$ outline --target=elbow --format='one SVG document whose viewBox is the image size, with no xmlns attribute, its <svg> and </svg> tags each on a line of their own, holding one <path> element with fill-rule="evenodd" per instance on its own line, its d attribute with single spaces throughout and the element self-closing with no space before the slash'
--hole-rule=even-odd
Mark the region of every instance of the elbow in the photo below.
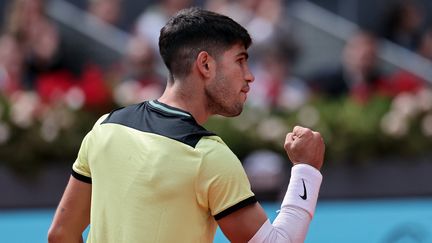
<svg viewBox="0 0 432 243">
<path fill-rule="evenodd" d="M 50 243 L 54 243 L 65 242 L 66 236 L 64 230 L 59 229 L 55 228 L 50 228 L 50 230 L 48 232 L 48 242 Z"/>
</svg>

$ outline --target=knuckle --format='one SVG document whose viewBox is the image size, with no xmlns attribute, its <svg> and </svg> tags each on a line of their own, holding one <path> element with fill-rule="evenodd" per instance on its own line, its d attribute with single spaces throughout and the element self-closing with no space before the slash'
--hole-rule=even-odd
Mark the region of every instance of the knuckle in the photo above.
<svg viewBox="0 0 432 243">
<path fill-rule="evenodd" d="M 318 132 L 313 132 L 314 137 L 320 140 L 323 140 L 322 135 Z"/>
<path fill-rule="evenodd" d="M 301 132 L 304 128 L 300 126 L 298 126 L 298 125 L 294 127 L 293 132 Z"/>
<path fill-rule="evenodd" d="M 309 137 L 314 135 L 313 134 L 312 130 L 311 130 L 308 128 L 304 128 L 303 133 L 305 135 Z"/>
</svg>

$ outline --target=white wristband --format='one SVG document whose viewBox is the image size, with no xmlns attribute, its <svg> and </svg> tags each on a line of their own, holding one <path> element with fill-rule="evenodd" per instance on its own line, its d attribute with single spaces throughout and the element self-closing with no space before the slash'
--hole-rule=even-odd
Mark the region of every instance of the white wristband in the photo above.
<svg viewBox="0 0 432 243">
<path fill-rule="evenodd" d="M 315 210 L 319 192 L 320 187 L 322 180 L 322 176 L 320 172 L 315 168 L 307 164 L 297 164 L 292 167 L 290 182 L 285 196 L 281 206 L 282 210 L 285 206 L 295 206 L 301 208 L 305 210 L 313 217 Z"/>
</svg>

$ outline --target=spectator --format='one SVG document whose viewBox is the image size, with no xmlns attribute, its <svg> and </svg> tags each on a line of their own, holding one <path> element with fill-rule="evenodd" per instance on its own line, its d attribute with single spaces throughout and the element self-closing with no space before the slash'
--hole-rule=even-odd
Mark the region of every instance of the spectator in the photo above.
<svg viewBox="0 0 432 243">
<path fill-rule="evenodd" d="M 411 50 L 414 51 L 417 49 L 420 40 L 421 34 L 421 30 L 424 19 L 424 15 L 418 3 L 413 0 L 399 0 L 389 8 L 389 10 L 385 15 L 383 22 L 384 24 L 382 32 L 382 36 L 395 43 Z"/>
<path fill-rule="evenodd" d="M 4 32 L 8 33 L 17 38 L 19 42 L 27 42 L 29 39 L 29 35 L 31 34 L 33 25 L 41 21 L 45 21 L 46 17 L 44 13 L 44 0 L 15 0 L 11 1 L 7 7 L 7 13 L 5 22 L 5 26 L 3 26 Z"/>
<path fill-rule="evenodd" d="M 136 35 L 140 38 L 144 40 L 148 41 L 156 59 L 156 67 L 160 73 L 168 74 L 163 62 L 159 55 L 159 48 L 158 46 L 160 30 L 166 23 L 170 17 L 178 11 L 184 8 L 190 7 L 194 0 L 161 0 L 146 8 L 144 12 L 140 15 L 137 21 L 135 26 L 134 35 Z"/>
<path fill-rule="evenodd" d="M 364 31 L 359 31 L 350 38 L 346 44 L 343 51 L 341 64 L 334 67 L 328 67 L 315 73 L 308 81 L 313 91 L 318 94 L 330 96 L 335 98 L 347 95 L 351 96 L 359 102 L 366 102 L 370 96 L 379 91 L 385 90 L 386 83 L 377 64 L 377 40 L 372 34 Z"/>
<path fill-rule="evenodd" d="M 267 45 L 263 45 L 256 51 L 259 59 L 254 67 L 254 71 L 256 78 L 254 84 L 255 88 L 251 90 L 250 103 L 256 106 L 275 109 L 281 109 L 296 110 L 308 100 L 309 94 L 309 89 L 304 81 L 293 75 L 292 70 L 299 51 L 297 44 L 290 42 L 289 39 L 280 37 L 278 38 L 274 37 L 271 41 L 267 41 Z"/>
<path fill-rule="evenodd" d="M 150 6 L 141 14 L 137 21 L 135 29 L 136 32 L 140 37 L 148 40 L 151 46 L 155 51 L 159 50 L 158 46 L 159 34 L 160 30 L 165 24 L 172 15 L 181 9 L 186 8 L 192 5 L 193 0 L 161 0 Z"/>
<path fill-rule="evenodd" d="M 89 0 L 88 12 L 90 13 L 97 18 L 105 23 L 112 25 L 117 25 L 120 17 L 120 0 Z"/>
<path fill-rule="evenodd" d="M 418 50 L 417 49 L 418 54 L 431 61 L 432 61 L 432 26 L 430 26 L 423 34 L 422 36 Z"/>
<path fill-rule="evenodd" d="M 389 76 L 389 94 L 392 96 L 396 96 L 399 94 L 408 92 L 414 94 L 425 88 L 427 82 L 422 78 L 410 72 L 402 69 L 396 71 Z M 432 29 L 429 28 L 423 33 L 419 42 L 419 45 L 416 51 L 418 55 L 432 62 Z"/>
<path fill-rule="evenodd" d="M 4 35 L 0 37 L 0 93 L 9 96 L 13 94 L 16 91 L 20 89 L 20 82 L 22 74 L 23 62 L 23 54 L 18 43 L 14 37 L 10 35 Z"/>
<path fill-rule="evenodd" d="M 49 103 L 57 102 L 62 99 L 72 88 L 76 88 L 82 92 L 85 97 L 85 104 L 89 107 L 94 108 L 104 106 L 110 102 L 110 95 L 104 80 L 101 69 L 95 64 L 88 62 L 81 62 L 77 64 L 76 57 L 79 52 L 71 51 L 69 44 L 65 46 L 66 42 L 58 30 L 55 24 L 46 16 L 44 8 L 45 4 L 45 0 L 16 0 L 10 5 L 10 9 L 8 17 L 6 21 L 5 32 L 16 39 L 20 49 L 23 53 L 23 67 L 20 71 L 19 83 L 18 88 L 37 91 L 42 101 Z M 82 49 L 86 47 L 79 47 Z"/>
<path fill-rule="evenodd" d="M 390 93 L 393 97 L 401 93 L 407 92 L 412 93 L 416 93 L 422 89 L 426 86 L 426 82 L 423 78 L 419 77 L 412 73 L 402 69 L 401 69 L 394 72 L 389 78 L 389 82 L 391 85 Z M 419 46 L 417 50 L 417 54 L 426 59 L 432 62 L 432 30 L 427 30 L 429 31 L 425 31 L 419 43 Z"/>
<path fill-rule="evenodd" d="M 139 102 L 143 100 L 155 99 L 161 95 L 165 87 L 165 80 L 162 74 L 158 73 L 156 68 L 155 55 L 148 41 L 137 36 L 133 36 L 129 41 L 126 56 L 125 56 L 120 68 L 120 82 L 114 90 L 114 98 L 118 105 L 124 106 Z"/>
<path fill-rule="evenodd" d="M 59 49 L 60 41 L 58 31 L 51 21 L 46 16 L 44 10 L 44 0 L 17 0 L 12 2 L 9 8 L 9 12 L 4 29 L 6 33 L 16 39 L 20 49 L 22 50 L 24 59 L 22 74 L 19 81 L 19 87 L 29 90 L 37 89 L 37 80 L 40 75 L 56 71 L 61 69 L 61 61 Z"/>
<path fill-rule="evenodd" d="M 259 45 L 272 38 L 275 33 L 280 34 L 279 30 L 289 27 L 287 20 L 283 16 L 285 17 L 283 1 L 279 0 L 269 0 L 265 1 L 253 0 L 246 0 L 236 1 L 224 0 L 210 1 L 210 0 L 206 2 L 206 8 L 212 11 L 218 12 L 229 16 L 240 23 L 247 28 L 253 39 L 255 44 Z"/>
</svg>

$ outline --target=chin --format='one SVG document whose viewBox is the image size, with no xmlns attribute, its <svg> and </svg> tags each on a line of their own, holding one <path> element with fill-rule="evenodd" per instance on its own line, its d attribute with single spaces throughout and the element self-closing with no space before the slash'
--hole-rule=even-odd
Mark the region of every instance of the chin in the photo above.
<svg viewBox="0 0 432 243">
<path fill-rule="evenodd" d="M 242 113 L 243 109 L 243 105 L 239 105 L 241 106 L 237 106 L 233 109 L 226 109 L 222 112 L 218 114 L 226 117 L 234 117 L 238 116 Z"/>
<path fill-rule="evenodd" d="M 233 114 L 235 113 L 226 114 L 222 114 L 222 116 L 227 117 L 235 117 L 240 115 L 241 114 L 241 110 L 240 112 Z"/>
</svg>

